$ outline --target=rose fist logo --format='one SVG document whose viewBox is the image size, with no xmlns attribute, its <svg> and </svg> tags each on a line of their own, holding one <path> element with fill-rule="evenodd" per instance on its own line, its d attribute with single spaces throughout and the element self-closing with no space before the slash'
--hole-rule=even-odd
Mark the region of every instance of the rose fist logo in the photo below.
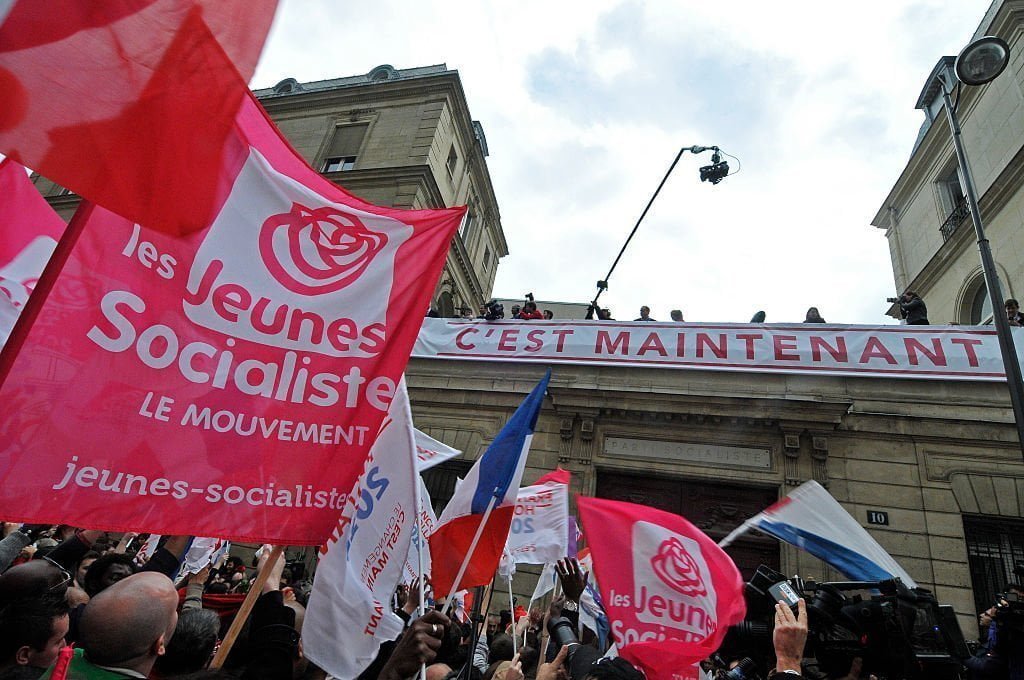
<svg viewBox="0 0 1024 680">
<path fill-rule="evenodd" d="M 679 540 L 673 537 L 662 542 L 659 547 L 655 556 L 650 561 L 656 575 L 666 584 L 683 595 L 694 597 L 707 595 L 707 591 L 701 579 L 698 567 L 694 560 L 687 552 Z"/>
<path fill-rule="evenodd" d="M 262 225 L 259 238 L 259 248 L 263 261 L 271 275 L 290 291 L 304 295 L 318 295 L 338 291 L 358 279 L 373 259 L 387 243 L 387 235 L 369 230 L 356 215 L 332 207 L 308 208 L 298 203 L 293 203 L 291 212 L 271 216 Z"/>
</svg>

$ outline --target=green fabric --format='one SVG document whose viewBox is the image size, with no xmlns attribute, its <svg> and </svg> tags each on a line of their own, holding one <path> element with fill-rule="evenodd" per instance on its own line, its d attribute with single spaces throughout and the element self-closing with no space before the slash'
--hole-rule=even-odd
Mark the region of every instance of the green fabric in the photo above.
<svg viewBox="0 0 1024 680">
<path fill-rule="evenodd" d="M 129 677 L 125 675 L 97 667 L 85 659 L 83 650 L 79 648 L 74 651 L 67 676 L 67 680 L 122 680 Z M 53 671 L 52 666 L 45 671 L 39 680 L 49 680 Z"/>
</svg>

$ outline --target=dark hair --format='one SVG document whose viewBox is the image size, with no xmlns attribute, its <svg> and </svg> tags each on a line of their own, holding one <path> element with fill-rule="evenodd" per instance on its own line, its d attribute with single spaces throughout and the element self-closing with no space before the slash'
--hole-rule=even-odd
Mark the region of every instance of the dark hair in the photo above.
<svg viewBox="0 0 1024 680">
<path fill-rule="evenodd" d="M 530 646 L 524 646 L 519 649 L 521 668 L 524 676 L 532 676 L 537 668 L 540 658 L 539 648 Z"/>
<path fill-rule="evenodd" d="M 134 574 L 136 568 L 133 560 L 130 556 L 120 553 L 109 552 L 100 556 L 89 567 L 84 578 L 83 588 L 91 598 L 103 590 L 105 586 L 102 583 L 103 578 L 109 568 L 117 564 L 128 566 Z"/>
<path fill-rule="evenodd" d="M 69 608 L 63 596 L 48 593 L 40 597 L 27 597 L 14 600 L 0 611 L 0 664 L 10 662 L 19 648 L 25 644 L 40 652 L 52 636 L 54 619 L 68 614 Z"/>
<path fill-rule="evenodd" d="M 493 638 L 490 644 L 490 648 L 488 660 L 489 663 L 510 660 L 514 657 L 513 642 L 510 636 L 501 632 Z"/>
<path fill-rule="evenodd" d="M 1012 298 L 1010 298 L 1005 301 L 1004 306 L 1005 307 L 1007 308 L 1011 306 L 1018 307 L 1020 306 L 1017 300 Z"/>
<path fill-rule="evenodd" d="M 161 676 L 166 675 L 192 673 L 203 669 L 212 657 L 216 644 L 220 627 L 220 618 L 213 610 L 200 609 L 192 609 L 181 612 L 172 637 L 166 648 L 166 654 L 158 658 L 155 666 Z"/>
</svg>

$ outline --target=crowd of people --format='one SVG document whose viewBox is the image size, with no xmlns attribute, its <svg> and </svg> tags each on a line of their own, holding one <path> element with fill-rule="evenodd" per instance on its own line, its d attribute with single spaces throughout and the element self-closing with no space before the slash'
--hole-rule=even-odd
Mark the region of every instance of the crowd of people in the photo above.
<svg viewBox="0 0 1024 680">
<path fill-rule="evenodd" d="M 290 581 L 283 556 L 264 549 L 250 570 L 236 556 L 193 573 L 178 573 L 191 538 L 184 536 L 163 537 L 147 559 L 131 550 L 138 542 L 131 533 L 114 540 L 104 532 L 66 527 L 6 524 L 0 554 L 0 680 L 33 679 L 76 680 L 138 678 L 324 679 L 328 676 L 303 656 L 302 633 L 308 589 Z M 561 593 L 545 608 L 536 605 L 528 611 L 517 605 L 496 615 L 488 613 L 489 601 L 482 602 L 482 612 L 460 621 L 438 601 L 419 617 L 421 594 L 416 582 L 397 588 L 392 604 L 406 625 L 399 637 L 382 645 L 378 656 L 360 676 L 360 680 L 413 678 L 425 666 L 427 680 L 644 680 L 644 675 L 625 660 L 608 653 L 595 632 L 579 625 L 578 610 L 589 577 L 575 559 L 567 558 L 556 565 Z M 798 678 L 808 629 L 803 600 L 797 609 L 778 605 L 773 634 L 777 677 Z M 209 668 L 246 589 L 260 588 L 250 615 L 221 668 Z"/>
<path fill-rule="evenodd" d="M 530 320 L 553 320 L 557 317 L 551 309 L 539 309 L 533 294 L 528 293 L 523 303 L 512 304 L 507 313 L 503 305 L 496 300 L 492 300 L 481 306 L 475 315 L 465 308 L 461 310 L 460 317 L 467 319 L 478 319 L 492 321 L 501 319 Z M 898 308 L 901 319 L 908 325 L 929 325 L 927 308 L 921 297 L 913 291 L 907 291 L 902 296 L 887 299 Z M 1024 316 L 1020 315 L 1018 302 L 1011 299 L 1006 301 L 1007 313 L 1011 325 L 1024 325 Z M 823 324 L 827 323 L 816 306 L 808 307 L 802 323 Z M 591 319 L 614 321 L 610 307 L 593 307 L 593 313 L 587 313 L 586 318 Z M 645 305 L 640 308 L 639 315 L 633 322 L 657 322 L 656 318 L 652 317 L 650 307 Z M 672 309 L 668 314 L 672 323 L 685 323 L 682 309 Z M 760 309 L 752 317 L 749 323 L 767 323 L 767 313 Z M 437 309 L 431 308 L 425 316 L 437 318 L 441 316 Z M 1011 317 L 1011 302 L 1014 310 Z"/>
</svg>

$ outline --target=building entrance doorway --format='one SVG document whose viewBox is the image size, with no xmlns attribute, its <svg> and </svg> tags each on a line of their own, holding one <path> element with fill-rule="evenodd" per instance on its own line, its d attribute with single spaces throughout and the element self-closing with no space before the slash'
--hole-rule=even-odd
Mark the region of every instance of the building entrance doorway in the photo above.
<svg viewBox="0 0 1024 680">
<path fill-rule="evenodd" d="M 746 519 L 763 510 L 779 498 L 775 489 L 714 482 L 707 480 L 686 480 L 598 471 L 597 484 L 597 497 L 645 505 L 683 516 L 717 542 Z M 769 537 L 755 536 L 748 534 L 735 542 L 725 551 L 733 558 L 745 580 L 749 580 L 759 565 L 764 564 L 776 570 L 780 569 L 780 548 L 777 541 Z"/>
</svg>

